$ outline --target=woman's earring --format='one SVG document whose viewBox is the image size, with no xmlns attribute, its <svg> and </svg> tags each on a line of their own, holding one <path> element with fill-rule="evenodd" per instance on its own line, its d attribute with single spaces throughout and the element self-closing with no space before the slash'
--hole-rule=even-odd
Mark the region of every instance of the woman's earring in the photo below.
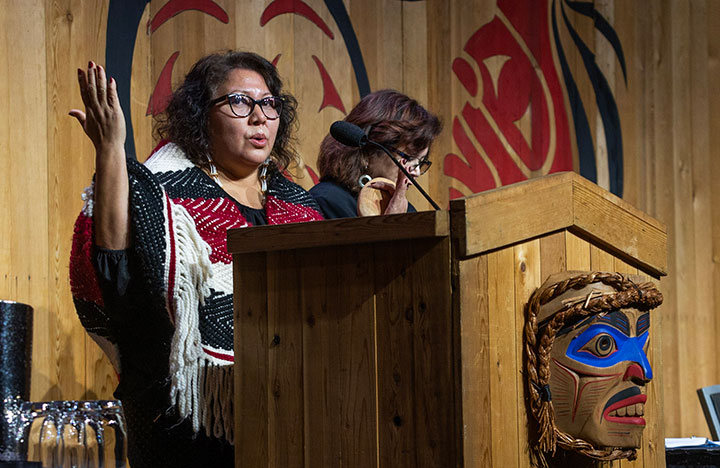
<svg viewBox="0 0 720 468">
<path fill-rule="evenodd" d="M 361 188 L 365 186 L 372 178 L 371 176 L 367 174 L 369 167 L 368 162 L 364 160 L 363 161 L 363 166 L 364 166 L 363 170 L 366 174 L 361 175 L 358 180 L 358 183 Z M 366 132 L 368 131 L 370 127 L 368 127 L 367 129 L 366 127 Z"/>
<path fill-rule="evenodd" d="M 207 158 L 209 166 L 209 175 L 215 182 L 218 186 L 222 187 L 222 184 L 219 178 L 219 176 L 216 168 L 211 157 L 208 154 Z"/>
<path fill-rule="evenodd" d="M 269 165 L 271 161 L 270 156 L 262 163 L 259 178 L 261 185 L 261 191 L 263 200 L 263 204 L 265 202 L 267 191 L 267 174 Z"/>
</svg>

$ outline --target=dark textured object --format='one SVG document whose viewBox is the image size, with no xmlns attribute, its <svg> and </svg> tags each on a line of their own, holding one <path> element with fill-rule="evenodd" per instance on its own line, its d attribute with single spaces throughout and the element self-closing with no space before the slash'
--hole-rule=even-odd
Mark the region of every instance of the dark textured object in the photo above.
<svg viewBox="0 0 720 468">
<path fill-rule="evenodd" d="M 0 398 L 17 397 L 28 401 L 30 397 L 31 362 L 32 349 L 33 309 L 29 305 L 8 301 L 0 301 Z"/>
<path fill-rule="evenodd" d="M 14 457 L 13 453 L 16 447 L 13 425 L 14 419 L 12 409 L 7 402 L 18 400 L 29 400 L 30 391 L 32 345 L 33 309 L 29 305 L 8 301 L 0 301 L 0 415 L 0 460 L 8 460 L 8 457 Z"/>
<path fill-rule="evenodd" d="M 708 445 L 696 447 L 683 447 L 666 449 L 666 462 L 668 468 L 720 468 L 720 445 Z"/>
</svg>

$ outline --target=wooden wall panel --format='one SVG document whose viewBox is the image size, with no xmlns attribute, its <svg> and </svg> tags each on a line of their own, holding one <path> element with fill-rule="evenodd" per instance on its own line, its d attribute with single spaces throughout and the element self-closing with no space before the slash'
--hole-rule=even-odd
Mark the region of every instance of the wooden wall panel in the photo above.
<svg viewBox="0 0 720 468">
<path fill-rule="evenodd" d="M 652 28 L 653 49 L 657 54 L 650 63 L 654 80 L 652 102 L 655 112 L 650 114 L 651 119 L 647 122 L 654 127 L 654 149 L 655 183 L 664 189 L 656 191 L 654 202 L 649 213 L 656 216 L 667 225 L 669 242 L 668 263 L 668 279 L 662 281 L 664 301 L 669 312 L 665 318 L 662 340 L 666 349 L 663 372 L 668 381 L 679 382 L 681 377 L 681 367 L 677 332 L 680 315 L 676 296 L 677 284 L 677 263 L 676 252 L 678 244 L 676 232 L 673 182 L 675 167 L 671 151 L 673 139 L 672 103 L 670 90 L 673 72 L 673 65 L 670 57 L 671 31 L 671 17 L 669 13 L 663 15 L 663 9 L 654 4 L 650 10 L 653 23 L 661 27 Z M 679 403 L 674 405 L 666 405 L 665 416 L 668 437 L 685 432 L 682 426 L 682 409 Z M 678 388 L 674 388 L 675 394 L 682 396 L 683 392 Z M 670 7 L 668 1 L 662 5 L 666 10 Z"/>
<path fill-rule="evenodd" d="M 715 319 L 714 327 L 709 328 L 708 333 L 717 338 L 720 334 L 720 320 L 718 320 L 720 301 L 720 269 L 718 265 L 720 258 L 720 188 L 717 183 L 711 183 L 711 210 L 707 221 L 712 223 L 712 234 L 711 245 L 703 245 L 706 256 L 706 261 L 711 260 L 711 266 L 713 303 L 711 309 Z M 710 162 L 711 181 L 717 181 L 720 176 L 720 158 L 717 153 L 720 146 L 720 93 L 709 90 L 707 98 L 708 114 L 708 123 Z M 708 79 L 710 83 L 714 83 L 713 77 L 720 76 L 720 42 L 716 34 L 709 34 L 706 38 L 708 53 Z M 709 2 L 706 19 L 708 26 L 707 31 L 712 32 L 720 30 L 720 8 L 713 2 Z M 720 381 L 720 377 L 717 373 L 707 381 L 702 382 L 702 386 L 711 385 L 713 381 Z M 716 352 L 717 348 L 705 351 Z M 708 434 L 707 429 L 703 434 Z"/>
<path fill-rule="evenodd" d="M 714 355 L 720 346 L 720 268 L 720 189 L 713 182 L 720 177 L 720 95 L 713 87 L 720 68 L 720 3 L 710 0 L 648 2 L 597 0 L 595 6 L 616 30 L 626 58 L 627 83 L 615 54 L 593 28 L 591 20 L 568 11 L 569 18 L 597 57 L 597 62 L 607 75 L 618 106 L 623 135 L 625 199 L 669 226 L 669 276 L 661 281 L 665 302 L 662 310 L 663 336 L 655 342 L 657 353 L 662 345 L 664 389 L 678 395 L 678 403 L 663 408 L 667 436 L 710 435 L 695 394 L 698 387 L 720 383 L 720 368 L 711 360 L 694 367 L 683 364 L 699 354 Z M 36 308 L 33 399 L 109 397 L 116 381 L 108 363 L 82 331 L 73 309 L 67 285 L 67 265 L 72 224 L 81 205 L 80 192 L 88 184 L 93 168 L 93 148 L 66 112 L 81 103 L 76 87 L 75 68 L 86 66 L 88 58 L 103 62 L 109 0 L 3 0 L 1 12 L 0 67 L 0 202 L 4 223 L 0 230 L 0 297 L 29 303 Z M 152 32 L 145 26 L 167 2 L 153 0 L 146 8 L 137 31 L 133 62 L 131 108 L 138 158 L 143 159 L 153 146 L 148 105 L 162 70 L 173 53 L 180 52 L 171 77 L 176 84 L 196 58 L 214 49 L 237 48 L 254 50 L 273 60 L 279 53 L 278 69 L 300 101 L 299 151 L 313 170 L 318 145 L 331 123 L 345 115 L 333 106 L 320 109 L 323 95 L 314 55 L 325 65 L 347 113 L 360 97 L 342 36 L 323 0 L 306 0 L 335 35 L 332 40 L 307 18 L 294 14 L 280 15 L 261 27 L 259 18 L 271 0 L 216 0 L 229 16 L 227 24 L 198 11 L 183 11 Z M 443 1 L 350 0 L 345 3 L 362 50 L 372 89 L 396 87 L 418 99 L 443 118 L 445 129 L 433 149 L 434 168 L 423 181 L 441 206 L 447 206 L 449 185 L 469 194 L 468 188 L 444 175 L 442 162 L 446 153 L 457 152 L 452 135 L 453 120 L 465 103 L 478 104 L 482 92 L 473 98 L 459 83 L 451 68 L 455 57 L 467 57 L 462 47 L 477 29 L 492 20 L 498 11 L 497 0 Z M 586 108 L 596 150 L 602 150 L 596 105 L 579 55 L 567 54 Z M 564 262 L 571 268 L 578 258 L 561 251 L 549 258 L 543 249 L 542 264 Z M 299 168 L 296 180 L 307 188 L 313 184 L 307 173 Z M 416 194 L 410 199 L 423 209 L 426 205 Z M 589 251 L 589 264 L 597 262 L 597 252 Z M 561 41 L 571 40 L 562 28 Z M 526 123 L 518 121 L 519 128 L 526 133 Z"/>
<path fill-rule="evenodd" d="M 0 119 L 0 151 L 2 155 L 0 182 L 3 188 L 0 200 L 4 211 L 0 260 L 3 270 L 0 279 L 0 298 L 25 303 L 34 307 L 34 333 L 33 376 L 38 388 L 48 389 L 57 384 L 57 338 L 65 338 L 55 334 L 57 323 L 50 308 L 49 273 L 49 250 L 48 183 L 56 174 L 48 174 L 47 108 L 48 104 L 45 55 L 45 11 L 41 0 L 28 2 L 4 2 L 0 18 L 3 44 L 0 51 L 0 101 L 4 107 Z M 68 365 L 83 366 L 81 361 Z"/>
<path fill-rule="evenodd" d="M 341 33 L 330 13 L 321 1 L 315 1 L 312 5 L 333 34 L 332 39 L 323 33 L 321 29 L 309 21 L 297 16 L 286 15 L 273 20 L 279 25 L 283 22 L 294 21 L 294 36 L 286 40 L 287 44 L 278 44 L 269 56 L 273 57 L 278 53 L 282 53 L 279 63 L 280 70 L 298 99 L 300 130 L 302 136 L 299 141 L 298 148 L 306 168 L 301 167 L 292 171 L 297 183 L 306 188 L 312 187 L 314 183 L 308 171 L 312 171 L 319 176 L 316 161 L 320 143 L 327 134 L 330 126 L 334 121 L 343 119 L 346 114 L 359 99 L 359 97 L 350 59 L 345 49 Z M 340 104 L 323 106 L 324 92 L 320 71 L 321 66 L 325 69 L 338 95 Z M 286 50 L 292 50 L 294 55 L 287 58 L 292 61 L 292 67 L 283 68 Z"/>
<path fill-rule="evenodd" d="M 572 233 L 566 231 L 566 266 L 568 271 L 576 270 L 581 271 L 588 271 L 591 267 L 591 249 L 589 243 L 583 239 Z"/>
<path fill-rule="evenodd" d="M 609 272 L 620 271 L 616 269 L 614 258 L 611 254 L 600 248 L 592 245 L 590 247 L 590 269 L 593 271 Z"/>
<path fill-rule="evenodd" d="M 56 348 L 52 361 L 57 364 L 54 377 L 57 388 L 51 395 L 38 394 L 38 399 L 82 399 L 110 398 L 117 381 L 109 361 L 85 332 L 77 319 L 69 293 L 68 269 L 71 234 L 75 218 L 82 205 L 81 192 L 90 183 L 94 159 L 94 149 L 75 119 L 67 115 L 70 108 L 83 108 L 77 85 L 77 67 L 87 68 L 87 60 L 104 56 L 104 41 L 107 13 L 107 2 L 98 2 L 90 6 L 78 1 L 63 0 L 50 3 L 47 11 L 46 24 L 47 37 L 48 135 L 47 166 L 52 177 L 49 181 L 49 264 L 51 279 L 47 290 L 51 292 L 51 309 L 56 320 L 55 325 L 48 328 L 56 335 L 54 344 Z"/>
<path fill-rule="evenodd" d="M 612 45 L 603 36 L 601 31 L 597 30 L 594 23 L 592 33 L 595 40 L 592 42 L 596 62 L 600 71 L 605 76 L 609 77 L 608 86 L 614 96 L 617 88 L 624 85 L 623 81 L 613 79 L 616 71 L 621 68 L 617 61 Z M 595 145 L 597 172 L 597 184 L 604 188 L 610 190 L 610 168 L 608 164 L 609 149 L 606 140 L 606 132 L 598 107 L 594 113 L 595 126 L 591 127 L 595 132 Z M 614 18 L 615 1 L 599 0 L 594 5 L 599 14 L 607 18 Z"/>
<path fill-rule="evenodd" d="M 461 370 L 463 378 L 462 392 L 464 420 L 463 439 L 463 457 L 468 468 L 480 468 L 495 465 L 491 447 L 484 442 L 492 438 L 492 409 L 490 405 L 490 371 L 491 367 L 490 354 L 489 312 L 488 255 L 481 255 L 458 263 L 454 287 L 460 293 L 455 296 L 457 303 L 453 305 L 457 310 L 468 311 L 460 316 L 461 362 Z M 458 278 L 462 278 L 462 283 L 457 283 Z"/>
<path fill-rule="evenodd" d="M 67 114 L 67 110 L 80 104 L 75 68 L 82 65 L 102 47 L 107 10 L 102 1 L 82 8 L 80 2 L 61 1 L 3 2 L 3 54 L 5 75 L 1 81 L 8 86 L 3 92 L 3 114 L 8 118 L 3 124 L 3 168 L 3 215 L 8 231 L 2 236 L 2 298 L 29 303 L 35 310 L 33 385 L 30 397 L 37 400 L 65 398 L 109 398 L 114 378 L 107 361 L 87 338 L 74 314 L 68 286 L 68 259 L 73 221 L 81 206 L 80 191 L 88 183 L 92 164 L 92 148 L 79 127 Z"/>
<path fill-rule="evenodd" d="M 303 288 L 299 305 L 303 318 L 303 362 L 315 362 L 317 366 L 303 366 L 304 394 L 304 434 L 313 434 L 312 438 L 304 440 L 305 452 L 304 466 L 329 466 L 340 453 L 340 434 L 332 430 L 332 421 L 340 416 L 339 402 L 328 400 L 327 396 L 329 388 L 337 388 L 340 377 L 340 361 L 337 350 L 341 349 L 341 341 L 338 331 L 339 320 L 335 319 L 328 305 L 334 302 L 334 297 L 323 292 L 336 291 L 343 280 L 324 266 L 330 255 L 326 252 L 318 252 L 316 259 L 303 265 Z M 310 419 L 309 415 L 322 415 L 322 418 Z M 333 353 L 324 352 L 327 349 L 335 349 Z"/>
<path fill-rule="evenodd" d="M 690 140 L 692 197 L 691 202 L 693 217 L 691 240 L 687 242 L 693 249 L 688 267 L 693 277 L 681 278 L 690 284 L 692 300 L 683 301 L 683 309 L 690 314 L 685 315 L 688 329 L 678 331 L 689 339 L 684 351 L 687 360 L 698 349 L 720 349 L 720 340 L 717 335 L 705 332 L 714 328 L 718 313 L 714 309 L 713 278 L 714 262 L 707 249 L 712 243 L 713 224 L 707 221 L 712 220 L 712 194 L 714 182 L 712 178 L 711 167 L 712 153 L 709 145 L 710 133 L 709 109 L 706 102 L 717 80 L 708 74 L 708 39 L 716 40 L 718 31 L 709 30 L 706 18 L 715 1 L 691 3 L 689 14 L 689 49 L 690 97 L 690 123 L 689 136 Z M 707 359 L 699 363 L 699 368 L 693 369 L 694 379 L 690 379 L 690 387 L 684 393 L 689 396 L 698 388 L 720 380 L 720 367 L 716 359 Z M 703 418 L 699 418 L 699 424 L 690 426 L 689 431 L 707 431 Z M 697 402 L 689 398 L 690 405 L 683 408 L 688 412 L 697 413 Z"/>
<path fill-rule="evenodd" d="M 675 264 L 677 316 L 677 346 L 680 353 L 678 357 L 679 379 L 676 383 L 680 395 L 694 393 L 697 380 L 697 372 L 703 370 L 694 366 L 693 375 L 683 375 L 681 357 L 692 344 L 696 329 L 694 321 L 695 314 L 703 314 L 696 307 L 696 286 L 694 266 L 695 245 L 693 232 L 695 224 L 692 139 L 692 109 L 690 99 L 690 88 L 686 83 L 691 82 L 690 71 L 690 5 L 672 1 L 670 5 L 672 40 L 669 57 L 673 68 L 669 100 L 672 104 L 673 120 L 671 153 L 673 172 L 673 189 L 674 229 L 668 233 L 678 241 L 675 247 Z M 687 414 L 697 408 L 697 402 L 681 398 L 678 407 L 681 415 Z M 684 433 L 686 429 L 682 426 L 670 428 L 670 435 L 680 428 Z"/>
<path fill-rule="evenodd" d="M 653 127 L 648 117 L 652 110 L 652 98 L 654 91 L 653 74 L 647 71 L 653 68 L 654 55 L 651 47 L 653 30 L 652 17 L 641 2 L 626 2 L 621 6 L 616 6 L 613 25 L 620 35 L 627 62 L 627 84 L 620 68 L 616 66 L 614 75 L 609 78 L 615 82 L 614 92 L 621 119 L 624 155 L 624 173 L 625 189 L 623 198 L 634 206 L 647 210 L 649 192 L 655 167 L 644 163 L 640 156 L 653 150 Z"/>
<path fill-rule="evenodd" d="M 518 461 L 518 466 L 524 468 L 530 468 L 530 457 L 526 456 L 529 452 L 530 436 L 528 425 L 523 423 L 527 418 L 525 379 L 525 357 L 523 352 L 524 334 L 526 318 L 525 306 L 533 292 L 542 285 L 541 270 L 542 266 L 541 255 L 541 239 L 537 239 L 514 246 L 514 278 L 515 308 L 514 315 L 516 335 L 515 339 L 518 344 L 515 365 L 517 370 L 516 374 L 518 395 L 516 412 L 518 424 L 516 436 L 519 444 Z"/>
<path fill-rule="evenodd" d="M 626 47 L 625 51 L 628 62 L 628 86 L 616 88 L 621 113 L 625 151 L 625 173 L 629 178 L 623 198 L 667 224 L 669 248 L 668 256 L 669 274 L 661 283 L 665 302 L 660 313 L 663 324 L 662 349 L 664 365 L 662 371 L 665 391 L 677 396 L 678 404 L 664 407 L 666 435 L 670 437 L 691 434 L 709 436 L 709 432 L 696 395 L 696 388 L 714 384 L 720 380 L 720 370 L 712 360 L 696 366 L 683 364 L 702 349 L 717 353 L 718 299 L 718 273 L 714 254 L 718 248 L 718 194 L 714 182 L 718 173 L 717 120 L 719 100 L 711 88 L 717 67 L 718 34 L 720 7 L 716 1 L 658 2 L 647 4 L 623 2 L 624 11 L 615 10 L 616 28 Z"/>
<path fill-rule="evenodd" d="M 234 342 L 234 349 L 238 351 L 238 361 L 243 363 L 242 372 L 234 372 L 234 385 L 237 390 L 234 398 L 234 411 L 246 417 L 235 419 L 234 431 L 236 440 L 236 448 L 244 454 L 242 462 L 248 468 L 262 466 L 262 462 L 268 459 L 270 434 L 267 425 L 269 410 L 268 401 L 271 389 L 256 383 L 264 381 L 269 371 L 269 359 L 267 351 L 269 341 L 267 296 L 261 291 L 266 291 L 268 282 L 267 253 L 259 253 L 252 255 L 243 255 L 241 261 L 233 264 L 233 277 L 243 279 L 233 284 L 234 298 L 243 297 L 244 307 L 235 302 L 234 315 L 234 322 L 238 324 Z M 241 289 L 247 288 L 251 293 L 240 294 Z M 235 398 L 239 393 L 245 397 L 239 401 Z M 246 271 L 254 271 L 252 275 L 243 276 Z M 243 314 L 244 320 L 239 320 L 239 314 Z M 244 268 L 240 267 L 241 262 Z"/>
<path fill-rule="evenodd" d="M 377 382 L 378 466 L 408 466 L 431 467 L 455 463 L 461 429 L 457 423 L 455 390 L 452 384 L 456 373 L 454 357 L 454 320 L 450 302 L 450 277 L 448 268 L 438 267 L 444 263 L 449 266 L 450 251 L 448 239 L 440 240 L 417 240 L 405 245 L 379 244 L 375 246 L 375 264 L 380 272 L 375 274 L 375 299 Z"/>
<path fill-rule="evenodd" d="M 272 382 L 272 388 L 268 388 L 268 421 L 269 437 L 268 450 L 270 454 L 268 466 L 278 466 L 297 467 L 303 465 L 304 446 L 303 417 L 304 394 L 303 387 L 303 329 L 302 325 L 303 312 L 295 306 L 300 302 L 300 293 L 296 290 L 285 290 L 277 285 L 296 284 L 300 281 L 301 263 L 294 251 L 267 254 L 267 291 L 283 291 L 283 293 L 268 297 L 267 339 L 270 344 L 268 355 L 268 382 Z M 283 255 L 282 263 L 278 261 L 279 255 Z M 279 451 L 276 447 L 283 447 L 287 450 Z"/>
<path fill-rule="evenodd" d="M 545 282 L 550 275 L 559 271 L 563 271 L 567 269 L 566 236 L 566 230 L 545 236 L 540 239 L 541 247 L 541 284 Z"/>
<path fill-rule="evenodd" d="M 491 400 L 502 401 L 503 407 L 491 407 L 492 447 L 493 458 L 497 457 L 498 463 L 509 468 L 519 466 L 518 454 L 520 445 L 523 441 L 518 440 L 518 421 L 511 415 L 516 415 L 518 406 L 521 402 L 513 398 L 502 398 L 501 395 L 520 395 L 517 378 L 517 363 L 515 359 L 506 359 L 515 356 L 522 349 L 515 333 L 515 307 L 514 280 L 514 255 L 513 248 L 506 248 L 488 254 L 488 301 L 490 312 L 488 325 L 491 345 L 489 350 L 490 388 Z"/>
<path fill-rule="evenodd" d="M 403 50 L 402 67 L 402 82 L 398 89 L 403 90 L 412 90 L 411 95 L 429 110 L 430 106 L 428 91 L 428 24 L 426 20 L 427 10 L 427 2 L 401 2 L 402 10 L 402 46 Z M 428 210 L 432 209 L 431 205 L 423 198 L 417 190 L 409 190 L 408 200 L 419 210 Z M 417 180 L 425 189 L 429 193 L 441 191 L 440 186 L 436 186 L 437 180 L 431 177 L 432 171 L 422 176 Z M 431 157 L 438 161 L 440 148 L 437 144 L 431 150 Z"/>
<path fill-rule="evenodd" d="M 378 360 L 377 337 L 374 343 L 372 338 L 377 336 L 375 331 L 378 307 L 373 299 L 373 293 L 378 285 L 373 285 L 371 271 L 376 269 L 371 246 L 367 245 L 362 250 L 351 246 L 343 248 L 338 256 L 341 267 L 338 278 L 342 285 L 332 290 L 328 289 L 327 294 L 337 305 L 330 308 L 338 317 L 338 336 L 340 340 L 337 354 L 339 359 L 340 389 L 339 393 L 346 396 L 340 404 L 339 416 L 347 429 L 340 434 L 340 462 L 335 462 L 341 466 L 367 466 L 371 468 L 378 466 L 378 428 L 381 423 L 378 405 Z M 346 309 L 348 297 L 359 303 L 354 308 L 359 314 L 337 314 Z M 337 389 L 333 393 L 338 394 Z"/>
</svg>

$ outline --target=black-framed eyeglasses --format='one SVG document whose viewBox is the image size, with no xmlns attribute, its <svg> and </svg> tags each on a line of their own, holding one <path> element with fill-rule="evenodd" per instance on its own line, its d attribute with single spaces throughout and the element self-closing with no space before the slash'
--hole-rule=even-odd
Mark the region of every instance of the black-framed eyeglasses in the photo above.
<svg viewBox="0 0 720 468">
<path fill-rule="evenodd" d="M 238 93 L 232 93 L 216 98 L 209 103 L 214 105 L 223 101 L 227 100 L 231 110 L 235 116 L 243 118 L 249 116 L 253 111 L 256 104 L 259 105 L 265 117 L 271 120 L 277 119 L 281 115 L 283 102 L 282 98 L 274 96 L 270 96 L 257 100 L 244 94 Z"/>
<path fill-rule="evenodd" d="M 418 170 L 420 175 L 424 174 L 428 171 L 432 164 L 427 155 L 422 158 L 417 158 L 409 155 L 401 151 L 396 150 L 397 154 L 402 158 L 409 162 L 406 168 L 409 172 L 413 172 Z"/>
</svg>

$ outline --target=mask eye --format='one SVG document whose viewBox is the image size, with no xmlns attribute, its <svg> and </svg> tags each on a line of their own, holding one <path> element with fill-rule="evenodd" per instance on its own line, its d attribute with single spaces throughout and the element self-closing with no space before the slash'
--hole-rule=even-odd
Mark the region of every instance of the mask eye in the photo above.
<svg viewBox="0 0 720 468">
<path fill-rule="evenodd" d="M 583 352 L 587 352 L 601 358 L 607 357 L 617 351 L 617 346 L 614 338 L 610 335 L 606 333 L 600 333 L 583 346 L 579 351 Z"/>
</svg>

